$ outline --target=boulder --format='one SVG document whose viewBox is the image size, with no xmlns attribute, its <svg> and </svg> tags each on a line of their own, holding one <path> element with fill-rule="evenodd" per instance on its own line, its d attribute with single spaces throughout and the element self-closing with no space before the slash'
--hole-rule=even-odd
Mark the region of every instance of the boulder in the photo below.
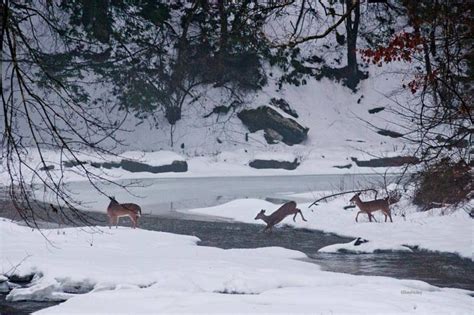
<svg viewBox="0 0 474 315">
<path fill-rule="evenodd" d="M 249 109 L 240 111 L 238 114 L 239 119 L 246 125 L 250 132 L 255 132 L 259 130 L 272 129 L 282 137 L 282 141 L 287 145 L 291 145 L 300 143 L 306 139 L 309 128 L 304 127 L 294 120 L 289 118 L 285 118 L 275 110 L 267 106 L 261 106 L 255 109 Z"/>
<path fill-rule="evenodd" d="M 374 159 L 366 160 L 359 160 L 355 157 L 351 157 L 351 160 L 355 162 L 358 167 L 398 167 L 403 166 L 407 164 L 412 164 L 412 165 L 420 163 L 420 161 L 417 157 L 409 156 L 396 156 L 394 157 L 390 157 Z"/>
<path fill-rule="evenodd" d="M 332 166 L 335 168 L 342 169 L 350 169 L 352 166 L 352 164 L 349 164 L 345 165 L 336 165 Z"/>
<path fill-rule="evenodd" d="M 115 162 L 103 162 L 105 163 L 92 162 L 91 166 L 98 168 L 103 168 L 108 169 L 121 167 L 121 168 L 130 172 L 146 172 L 153 173 L 176 172 L 185 172 L 189 169 L 186 161 L 179 161 L 177 160 L 168 165 L 152 166 L 144 163 L 128 160 L 122 159 L 119 163 Z"/>
<path fill-rule="evenodd" d="M 385 110 L 385 107 L 377 107 L 370 109 L 367 111 L 371 114 L 375 114 L 384 110 Z"/>
<path fill-rule="evenodd" d="M 281 169 L 292 170 L 296 169 L 299 165 L 299 161 L 295 158 L 293 162 L 288 161 L 266 160 L 256 159 L 250 162 L 249 165 L 250 167 L 258 169 Z"/>
<path fill-rule="evenodd" d="M 376 132 L 379 134 L 383 136 L 387 136 L 393 138 L 398 138 L 403 137 L 403 134 L 390 130 L 384 129 L 380 129 Z"/>
</svg>

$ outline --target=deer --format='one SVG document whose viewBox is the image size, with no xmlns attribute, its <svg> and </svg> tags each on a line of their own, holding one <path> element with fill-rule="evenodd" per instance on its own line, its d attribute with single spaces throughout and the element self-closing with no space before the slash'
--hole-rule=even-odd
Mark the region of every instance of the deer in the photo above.
<svg viewBox="0 0 474 315">
<path fill-rule="evenodd" d="M 131 219 L 134 230 L 138 224 L 138 219 L 141 215 L 141 208 L 137 204 L 131 203 L 124 203 L 122 204 L 118 203 L 115 197 L 109 197 L 110 202 L 107 208 L 107 214 L 109 218 L 109 230 L 114 223 L 118 229 L 118 222 L 120 217 L 127 217 L 127 216 Z"/>
<path fill-rule="evenodd" d="M 351 203 L 356 205 L 360 210 L 356 216 L 355 221 L 358 222 L 358 217 L 360 213 L 367 213 L 370 222 L 372 222 L 372 217 L 376 221 L 372 213 L 376 211 L 381 210 L 385 217 L 385 222 L 387 222 L 387 217 L 389 217 L 391 222 L 393 222 L 389 205 L 389 197 L 382 199 L 377 199 L 365 202 L 360 199 L 360 191 L 350 199 Z"/>
<path fill-rule="evenodd" d="M 289 201 L 283 205 L 270 215 L 268 216 L 264 214 L 266 210 L 262 209 L 257 215 L 254 220 L 262 219 L 267 225 L 263 231 L 266 232 L 268 231 L 271 232 L 274 225 L 278 224 L 280 222 L 285 218 L 290 215 L 294 214 L 293 221 L 296 222 L 295 219 L 298 213 L 301 215 L 303 221 L 308 221 L 304 217 L 300 209 L 296 208 L 297 203 L 293 201 Z"/>
</svg>

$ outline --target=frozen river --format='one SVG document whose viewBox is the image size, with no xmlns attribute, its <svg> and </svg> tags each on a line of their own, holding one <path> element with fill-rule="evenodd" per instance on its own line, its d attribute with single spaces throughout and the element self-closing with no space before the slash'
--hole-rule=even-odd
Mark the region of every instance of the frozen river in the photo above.
<svg viewBox="0 0 474 315">
<path fill-rule="evenodd" d="M 129 189 L 133 195 L 127 194 L 122 188 L 112 185 L 101 185 L 107 195 L 116 197 L 119 202 L 134 202 L 141 205 L 144 213 L 163 216 L 179 217 L 175 210 L 184 210 L 218 205 L 235 199 L 252 198 L 275 200 L 277 204 L 281 199 L 285 200 L 290 199 L 300 202 L 313 200 L 313 195 L 304 198 L 291 195 L 310 191 L 314 192 L 346 190 L 376 185 L 382 183 L 382 177 L 378 175 L 310 175 L 306 176 L 277 176 L 221 177 L 177 178 L 168 178 L 146 179 L 141 180 L 137 183 L 126 180 L 118 181 L 122 184 L 130 184 Z M 69 189 L 76 194 L 76 199 L 82 201 L 87 210 L 105 212 L 109 199 L 95 191 L 88 182 L 74 182 L 69 184 Z M 395 176 L 388 179 L 394 180 Z"/>
</svg>

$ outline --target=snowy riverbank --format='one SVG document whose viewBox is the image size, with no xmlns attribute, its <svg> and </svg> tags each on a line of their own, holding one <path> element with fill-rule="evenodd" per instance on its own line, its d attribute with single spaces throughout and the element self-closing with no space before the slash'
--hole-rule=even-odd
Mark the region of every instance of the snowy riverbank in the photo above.
<svg viewBox="0 0 474 315">
<path fill-rule="evenodd" d="M 2 219 L 0 223 L 1 249 L 0 265 L 3 273 L 25 259 L 15 270 L 16 274 L 36 273 L 41 276 L 36 278 L 30 288 L 13 290 L 8 299 L 34 298 L 39 299 L 68 299 L 68 301 L 52 308 L 42 310 L 38 314 L 106 313 L 271 313 L 275 312 L 292 313 L 305 313 L 317 311 L 322 314 L 337 313 L 394 313 L 465 314 L 472 312 L 472 300 L 467 291 L 456 289 L 441 289 L 419 281 L 399 280 L 383 277 L 356 276 L 321 271 L 316 265 L 296 260 L 306 256 L 302 253 L 281 248 L 237 249 L 225 250 L 195 245 L 198 239 L 194 237 L 126 228 L 114 229 L 92 234 L 76 228 L 44 231 L 51 245 L 37 232 Z M 91 292 L 83 294 L 71 294 L 72 288 Z"/>
<path fill-rule="evenodd" d="M 407 199 L 403 199 L 398 203 L 391 206 L 394 223 L 383 222 L 383 214 L 375 213 L 378 222 L 368 222 L 367 215 L 360 215 L 358 224 L 354 219 L 359 209 L 355 208 L 344 210 L 343 207 L 349 205 L 350 194 L 326 203 L 322 203 L 309 209 L 310 202 L 297 205 L 303 212 L 308 222 L 304 222 L 298 215 L 296 224 L 289 216 L 281 223 L 300 228 L 312 229 L 335 233 L 343 236 L 362 237 L 370 242 L 355 248 L 349 244 L 339 247 L 347 250 L 369 252 L 377 250 L 407 250 L 403 246 L 416 247 L 426 250 L 455 253 L 463 257 L 474 260 L 473 251 L 473 238 L 474 222 L 465 211 L 439 208 L 424 212 L 417 212 L 415 207 Z M 211 215 L 233 219 L 237 221 L 249 223 L 264 224 L 262 220 L 254 221 L 255 216 L 260 209 L 266 209 L 268 215 L 279 207 L 267 201 L 255 199 L 240 199 L 219 206 L 190 210 L 194 213 Z M 304 195 L 309 198 L 316 195 L 309 193 Z M 303 198 L 303 193 L 297 195 Z M 334 246 L 331 250 L 335 250 Z"/>
</svg>

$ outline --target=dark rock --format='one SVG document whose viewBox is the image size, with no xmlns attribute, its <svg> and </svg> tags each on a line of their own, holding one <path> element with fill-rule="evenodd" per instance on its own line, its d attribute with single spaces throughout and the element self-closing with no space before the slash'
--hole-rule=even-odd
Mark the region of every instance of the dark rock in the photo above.
<svg viewBox="0 0 474 315">
<path fill-rule="evenodd" d="M 261 106 L 256 109 L 243 110 L 237 114 L 238 116 L 251 132 L 255 132 L 259 130 L 272 129 L 279 133 L 282 137 L 282 141 L 287 145 L 291 145 L 300 143 L 306 139 L 309 128 L 305 128 L 292 119 L 284 117 L 272 108 L 265 106 Z"/>
<path fill-rule="evenodd" d="M 389 130 L 383 129 L 381 129 L 377 131 L 377 133 L 384 136 L 388 136 L 394 138 L 398 138 L 403 137 L 403 134 L 401 134 L 397 132 Z"/>
<path fill-rule="evenodd" d="M 292 170 L 296 169 L 299 165 L 300 164 L 296 158 L 293 162 L 286 161 L 268 160 L 263 160 L 257 159 L 250 162 L 249 165 L 250 167 L 258 169 L 281 169 Z"/>
<path fill-rule="evenodd" d="M 69 168 L 81 165 L 84 165 L 88 163 L 85 161 L 70 160 L 68 161 L 64 161 L 63 164 L 64 166 Z"/>
<path fill-rule="evenodd" d="M 270 128 L 264 130 L 264 137 L 268 144 L 274 144 L 278 143 L 283 140 L 283 138 L 279 133 L 272 129 L 268 129 Z"/>
<path fill-rule="evenodd" d="M 354 243 L 354 246 L 358 246 L 364 243 L 370 242 L 368 240 L 360 238 L 359 236 Z"/>
<path fill-rule="evenodd" d="M 314 55 L 310 57 L 307 60 L 308 62 L 313 63 L 323 63 L 325 60 L 322 58 L 316 55 Z"/>
<path fill-rule="evenodd" d="M 469 141 L 466 139 L 449 139 L 444 137 L 440 135 L 437 135 L 435 139 L 436 139 L 437 142 L 447 147 L 448 148 L 467 148 L 469 145 Z"/>
<path fill-rule="evenodd" d="M 281 98 L 280 99 L 274 98 L 273 97 L 270 101 L 270 104 L 282 110 L 286 113 L 290 115 L 295 118 L 298 118 L 298 115 L 296 111 L 290 107 L 289 103 L 285 100 Z"/>
<path fill-rule="evenodd" d="M 47 171 L 54 170 L 55 166 L 53 165 L 46 165 L 48 166 L 44 166 L 39 169 L 41 171 Z"/>
<path fill-rule="evenodd" d="M 102 163 L 94 162 L 90 165 L 97 168 L 103 168 L 108 169 L 121 167 L 121 168 L 130 172 L 146 172 L 153 173 L 176 172 L 185 172 L 189 169 L 186 161 L 174 161 L 168 165 L 152 166 L 144 163 L 128 160 L 122 159 L 119 163 L 115 162 L 106 162 Z"/>
<path fill-rule="evenodd" d="M 36 274 L 29 274 L 21 276 L 13 274 L 14 275 L 9 276 L 8 279 L 9 282 L 25 284 L 31 282 L 35 275 Z"/>
<path fill-rule="evenodd" d="M 352 166 L 352 164 L 348 164 L 346 165 L 337 166 L 339 165 L 332 166 L 335 168 L 342 169 L 350 169 Z"/>
<path fill-rule="evenodd" d="M 368 110 L 368 111 L 370 114 L 374 114 L 384 110 L 386 108 L 384 107 L 377 107 L 373 108 Z"/>
<path fill-rule="evenodd" d="M 357 166 L 362 167 L 397 167 L 402 166 L 408 164 L 412 164 L 412 165 L 420 163 L 420 161 L 417 157 L 409 156 L 395 156 L 397 157 L 392 157 L 373 159 L 363 161 L 356 159 L 358 158 L 351 157 L 351 160 L 356 163 Z"/>
</svg>

